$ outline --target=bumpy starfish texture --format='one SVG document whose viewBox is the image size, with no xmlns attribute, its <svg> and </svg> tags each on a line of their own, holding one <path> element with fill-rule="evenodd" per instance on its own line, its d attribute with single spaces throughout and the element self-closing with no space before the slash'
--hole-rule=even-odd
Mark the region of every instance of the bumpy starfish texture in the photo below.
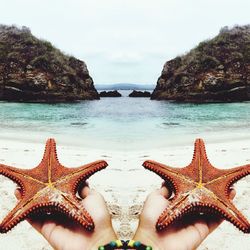
<svg viewBox="0 0 250 250">
<path fill-rule="evenodd" d="M 94 231 L 94 221 L 84 207 L 81 199 L 76 196 L 77 193 L 80 186 L 84 184 L 86 179 L 96 172 L 104 168 L 108 165 L 105 161 L 97 161 L 75 168 L 67 168 L 60 164 L 57 157 L 56 148 L 56 144 L 54 139 L 48 139 L 46 145 L 44 155 L 42 160 L 38 166 L 32 169 L 21 169 L 0 164 L 0 174 L 5 176 L 17 183 L 20 187 L 21 199 L 15 207 L 3 220 L 0 225 L 0 232 L 4 233 L 8 231 L 21 221 L 32 215 L 37 216 L 48 213 L 61 213 L 81 224 L 87 231 Z"/>
<path fill-rule="evenodd" d="M 173 192 L 174 196 L 170 201 L 168 206 L 161 214 L 156 224 L 156 230 L 161 231 L 175 221 L 187 214 L 199 213 L 208 214 L 216 214 L 224 218 L 236 226 L 237 228 L 246 233 L 250 233 L 250 224 L 240 211 L 234 206 L 229 197 L 231 186 L 240 179 L 249 174 L 250 174 L 250 165 L 246 165 L 229 169 L 218 169 L 211 165 L 207 157 L 204 143 L 202 139 L 196 139 L 195 144 L 194 153 L 192 161 L 189 165 L 183 168 L 174 168 L 152 161 L 144 161 L 143 166 L 147 169 L 153 171 L 164 179 L 168 188 Z"/>
</svg>

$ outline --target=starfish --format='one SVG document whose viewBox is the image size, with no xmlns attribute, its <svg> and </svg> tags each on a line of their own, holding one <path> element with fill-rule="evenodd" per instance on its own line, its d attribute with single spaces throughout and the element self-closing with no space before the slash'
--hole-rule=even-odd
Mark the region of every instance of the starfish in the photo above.
<svg viewBox="0 0 250 250">
<path fill-rule="evenodd" d="M 0 164 L 0 174 L 5 176 L 15 182 L 20 186 L 21 198 L 17 205 L 9 213 L 0 224 L 0 233 L 5 233 L 14 227 L 21 221 L 31 216 L 39 217 L 39 215 L 49 213 L 61 213 L 81 224 L 87 231 L 94 231 L 94 223 L 91 217 L 84 207 L 81 199 L 76 196 L 76 194 L 80 186 L 84 184 L 86 179 L 96 172 L 104 168 L 108 165 L 105 161 L 97 161 L 75 168 L 67 168 L 60 164 L 57 157 L 56 144 L 54 139 L 47 139 L 45 150 L 42 160 L 38 166 L 32 169 L 21 169 Z"/>
<path fill-rule="evenodd" d="M 229 198 L 230 189 L 233 184 L 250 173 L 250 165 L 246 165 L 229 169 L 218 169 L 211 165 L 207 157 L 204 143 L 202 139 L 196 139 L 195 144 L 193 158 L 190 164 L 183 168 L 175 168 L 159 163 L 152 161 L 144 161 L 143 166 L 147 169 L 153 171 L 164 179 L 168 188 L 173 195 L 168 206 L 161 214 L 156 224 L 156 230 L 161 231 L 175 221 L 188 214 L 207 214 L 205 215 L 215 214 L 227 220 L 237 227 L 237 228 L 246 233 L 250 233 L 250 224 L 240 211 L 238 211 Z"/>
</svg>

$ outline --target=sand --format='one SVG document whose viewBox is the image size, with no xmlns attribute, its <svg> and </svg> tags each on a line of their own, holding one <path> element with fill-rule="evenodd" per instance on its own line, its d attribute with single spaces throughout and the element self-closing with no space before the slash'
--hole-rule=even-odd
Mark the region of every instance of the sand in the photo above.
<svg viewBox="0 0 250 250">
<path fill-rule="evenodd" d="M 99 149 L 88 149 L 73 143 L 67 143 L 62 140 L 57 140 L 58 147 L 58 156 L 60 161 L 63 165 L 75 167 L 99 159 L 105 159 L 109 164 L 108 168 L 97 173 L 89 179 L 90 186 L 103 194 L 108 206 L 109 210 L 112 215 L 112 222 L 117 233 L 120 237 L 125 239 L 132 238 L 138 222 L 138 217 L 143 205 L 144 200 L 149 193 L 160 186 L 162 182 L 161 178 L 151 172 L 144 170 L 142 166 L 143 161 L 147 159 L 152 159 L 173 166 L 186 166 L 191 160 L 193 152 L 193 147 L 192 142 L 183 146 L 137 150 L 123 152 L 119 150 Z M 0 163 L 14 166 L 22 168 L 31 168 L 37 165 L 41 159 L 44 148 L 44 142 L 33 140 L 28 140 L 24 141 L 7 139 L 0 140 Z M 207 153 L 209 158 L 213 165 L 222 168 L 228 168 L 238 165 L 250 164 L 250 139 L 241 140 L 228 140 L 223 142 L 213 141 L 208 141 L 207 146 Z M 12 250 L 22 250 L 26 249 L 37 250 L 45 250 L 52 249 L 44 239 L 26 222 L 22 222 L 12 230 L 6 234 L 0 235 L 0 243 L 1 249 Z M 199 250 L 230 249 L 250 249 L 250 239 L 249 235 L 242 233 L 230 223 L 224 222 L 220 227 L 207 238 L 199 248 Z M 0 176 L 0 219 L 2 220 L 7 213 L 16 204 L 16 199 L 13 194 L 16 186 L 13 182 L 4 177 Z M 239 181 L 235 186 L 237 193 L 234 203 L 245 215 L 250 220 L 250 210 L 249 206 L 250 194 L 250 176 Z"/>
</svg>

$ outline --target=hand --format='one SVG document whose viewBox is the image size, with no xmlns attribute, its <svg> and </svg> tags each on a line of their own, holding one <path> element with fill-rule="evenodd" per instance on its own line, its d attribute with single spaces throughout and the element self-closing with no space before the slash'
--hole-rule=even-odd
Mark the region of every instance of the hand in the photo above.
<svg viewBox="0 0 250 250">
<path fill-rule="evenodd" d="M 57 250 L 89 250 L 98 249 L 98 246 L 107 244 L 109 242 L 117 238 L 111 224 L 111 219 L 104 200 L 102 196 L 97 192 L 90 189 L 86 186 L 81 190 L 80 194 L 83 199 L 83 203 L 88 212 L 90 213 L 93 219 L 95 224 L 95 228 L 94 232 L 87 232 L 84 228 L 73 221 L 65 218 L 66 217 L 61 218 L 60 220 L 54 216 L 49 220 L 47 216 L 43 219 L 29 219 L 28 221 L 38 232 L 42 234 L 52 247 Z M 19 191 L 16 191 L 16 196 L 20 197 Z"/>
<path fill-rule="evenodd" d="M 152 246 L 154 250 L 189 250 L 196 249 L 207 236 L 220 225 L 223 220 L 217 217 L 207 218 L 194 218 L 186 223 L 183 219 L 180 221 L 171 225 L 162 232 L 157 232 L 155 229 L 155 225 L 158 218 L 162 212 L 167 206 L 169 202 L 166 198 L 169 198 L 169 193 L 166 187 L 162 185 L 162 188 L 151 193 L 148 197 L 145 203 L 141 214 L 138 228 L 134 237 L 134 240 L 140 241 L 144 244 Z M 232 190 L 230 194 L 230 198 L 233 199 L 235 195 L 235 190 Z"/>
</svg>

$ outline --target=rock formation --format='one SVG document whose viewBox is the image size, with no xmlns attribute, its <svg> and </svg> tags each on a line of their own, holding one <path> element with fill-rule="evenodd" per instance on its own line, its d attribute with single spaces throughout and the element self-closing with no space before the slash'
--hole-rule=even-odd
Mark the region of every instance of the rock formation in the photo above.
<svg viewBox="0 0 250 250">
<path fill-rule="evenodd" d="M 31 34 L 30 30 L 26 27 L 18 28 L 14 26 L 10 26 L 0 25 L 0 100 L 27 102 L 64 102 L 91 99 L 99 99 L 99 96 L 94 86 L 92 78 L 90 76 L 85 63 L 71 56 L 64 55 L 61 51 L 52 46 L 50 42 L 38 39 Z"/>
<path fill-rule="evenodd" d="M 222 28 L 218 36 L 211 40 L 202 42 L 195 48 L 185 55 L 166 62 L 161 75 L 158 80 L 157 85 L 152 94 L 151 99 L 166 100 L 171 100 L 183 102 L 196 102 L 200 103 L 207 102 L 224 102 L 245 101 L 250 100 L 250 25 L 244 26 L 236 26 L 230 30 L 226 27 Z"/>
<path fill-rule="evenodd" d="M 142 92 L 144 91 L 140 91 L 132 90 L 134 91 L 130 93 L 129 96 L 130 97 L 150 97 L 151 96 L 150 92 L 146 91 Z"/>
<path fill-rule="evenodd" d="M 122 95 L 116 90 L 112 91 L 103 91 L 99 93 L 99 96 L 102 97 L 121 97 Z"/>
</svg>

